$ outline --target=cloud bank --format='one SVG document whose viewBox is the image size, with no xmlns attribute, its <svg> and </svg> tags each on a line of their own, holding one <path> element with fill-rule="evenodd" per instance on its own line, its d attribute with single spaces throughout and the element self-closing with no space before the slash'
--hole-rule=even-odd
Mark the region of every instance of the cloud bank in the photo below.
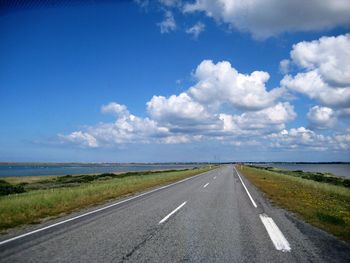
<svg viewBox="0 0 350 263">
<path fill-rule="evenodd" d="M 61 141 L 78 144 L 83 147 L 112 147 L 128 144 L 167 144 L 188 143 L 211 140 L 235 146 L 255 144 L 260 147 L 268 147 L 289 149 L 304 148 L 315 150 L 331 149 L 337 151 L 350 149 L 349 129 L 341 131 L 332 130 L 335 125 L 350 118 L 350 78 L 349 74 L 350 48 L 350 36 L 348 34 L 335 37 L 325 37 L 309 42 L 301 42 L 293 46 L 289 58 L 284 60 L 288 66 L 279 87 L 271 89 L 267 86 L 270 75 L 266 72 L 257 70 L 250 73 L 241 73 L 227 61 L 202 60 L 193 73 L 195 83 L 182 93 L 167 96 L 155 95 L 146 103 L 147 117 L 135 116 L 128 110 L 127 106 L 114 102 L 101 106 L 102 114 L 112 114 L 116 120 L 111 123 L 100 123 L 82 130 L 74 131 L 67 135 L 60 135 Z M 307 96 L 317 105 L 311 106 L 305 117 L 309 120 L 309 127 L 290 127 L 298 116 L 289 96 L 284 95 L 291 91 L 297 96 Z M 293 67 L 294 74 L 287 73 Z"/>
<path fill-rule="evenodd" d="M 219 22 L 228 24 L 232 28 L 240 31 L 249 32 L 256 38 L 262 39 L 276 35 L 285 32 L 306 31 L 330 29 L 339 26 L 350 27 L 350 6 L 348 0 L 310 0 L 306 1 L 302 0 L 267 0 L 263 1 L 259 0 L 197 0 L 195 1 L 187 1 L 183 3 L 183 13 L 190 13 L 201 12 Z"/>
<path fill-rule="evenodd" d="M 160 10 L 165 11 L 165 16 L 163 21 L 158 24 L 162 33 L 168 33 L 176 29 L 176 23 L 173 14 L 173 10 L 180 14 L 182 13 L 185 18 L 190 14 L 195 15 L 202 14 L 207 17 L 212 18 L 219 25 L 226 25 L 230 29 L 251 34 L 253 38 L 262 40 L 288 32 L 301 32 L 329 30 L 339 27 L 350 28 L 350 6 L 348 0 L 275 0 L 170 0 L 160 0 L 156 1 L 142 0 L 134 0 L 142 9 L 146 6 L 153 6 L 156 11 Z M 191 34 L 196 38 L 204 29 L 204 23 L 198 23 L 184 30 L 187 33 Z"/>
<path fill-rule="evenodd" d="M 305 95 L 319 104 L 309 110 L 308 117 L 313 126 L 323 128 L 328 127 L 332 127 L 335 123 L 338 117 L 349 117 L 346 113 L 350 112 L 350 34 L 346 34 L 334 37 L 322 37 L 317 40 L 309 42 L 304 41 L 294 45 L 290 54 L 290 60 L 284 60 L 284 64 L 288 64 L 295 67 L 298 72 L 294 75 L 290 74 L 285 75 L 281 82 L 281 86 L 291 91 Z"/>
</svg>

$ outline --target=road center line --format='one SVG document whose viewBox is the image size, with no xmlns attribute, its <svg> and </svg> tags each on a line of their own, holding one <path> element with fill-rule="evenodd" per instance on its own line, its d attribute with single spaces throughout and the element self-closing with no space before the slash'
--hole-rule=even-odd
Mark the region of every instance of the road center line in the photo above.
<svg viewBox="0 0 350 263">
<path fill-rule="evenodd" d="M 269 235 L 272 242 L 277 250 L 281 250 L 283 252 L 290 252 L 291 248 L 289 243 L 271 217 L 269 217 L 265 214 L 259 214 L 260 218 L 266 229 Z"/>
<path fill-rule="evenodd" d="M 242 184 L 250 199 L 254 207 L 257 208 L 257 206 L 255 202 L 249 192 L 242 179 L 235 167 L 234 168 L 234 169 L 236 172 Z"/>
<path fill-rule="evenodd" d="M 184 206 L 187 202 L 186 200 L 185 202 L 184 202 L 170 213 L 159 222 L 159 224 L 161 224 L 165 222 L 165 221 L 169 219 L 170 215 L 171 216 Z"/>
<path fill-rule="evenodd" d="M 186 178 L 182 180 L 163 186 L 147 192 L 122 200 L 92 211 L 73 217 L 53 224 L 49 225 L 45 227 L 34 230 L 2 241 L 0 241 L 0 246 L 5 244 L 25 237 L 57 226 L 61 225 L 92 214 L 102 211 L 121 204 L 146 195 L 165 189 L 184 182 L 195 178 L 207 173 L 208 172 L 205 172 L 200 174 Z"/>
<path fill-rule="evenodd" d="M 210 183 L 206 183 L 203 187 L 204 188 L 206 188 L 209 184 Z"/>
</svg>

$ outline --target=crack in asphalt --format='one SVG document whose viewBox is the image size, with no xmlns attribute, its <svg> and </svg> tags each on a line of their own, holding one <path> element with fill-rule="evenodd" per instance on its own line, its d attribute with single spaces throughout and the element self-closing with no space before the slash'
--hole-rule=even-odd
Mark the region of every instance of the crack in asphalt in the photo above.
<svg viewBox="0 0 350 263">
<path fill-rule="evenodd" d="M 150 232 L 142 241 L 132 248 L 130 252 L 123 256 L 122 260 L 118 262 L 124 262 L 130 259 L 130 258 L 135 252 L 143 247 L 146 243 L 148 241 L 151 239 L 160 231 L 161 227 L 155 227 L 148 232 Z"/>
</svg>

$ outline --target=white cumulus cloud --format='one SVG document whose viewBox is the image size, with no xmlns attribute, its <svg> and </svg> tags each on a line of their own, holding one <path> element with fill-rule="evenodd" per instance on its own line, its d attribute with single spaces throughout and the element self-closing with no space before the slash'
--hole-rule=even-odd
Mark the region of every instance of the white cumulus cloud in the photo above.
<svg viewBox="0 0 350 263">
<path fill-rule="evenodd" d="M 176 30 L 176 22 L 172 12 L 168 10 L 166 10 L 164 15 L 164 19 L 162 22 L 158 23 L 159 28 L 160 26 L 160 31 L 163 35 L 165 33 L 169 33 L 172 31 Z"/>
<path fill-rule="evenodd" d="M 193 27 L 187 28 L 185 32 L 188 34 L 191 34 L 196 40 L 200 34 L 205 30 L 205 25 L 201 22 L 197 22 L 197 23 L 192 26 Z"/>
<path fill-rule="evenodd" d="M 283 78 L 281 82 L 281 86 L 300 93 L 307 95 L 309 98 L 314 99 L 321 103 L 323 105 L 331 107 L 350 107 L 350 87 L 337 87 L 331 86 L 324 82 L 322 78 L 317 71 L 313 70 L 305 73 L 299 73 L 294 76 L 287 75 Z"/>
<path fill-rule="evenodd" d="M 280 62 L 279 68 L 281 73 L 286 74 L 289 72 L 290 62 L 288 59 L 285 59 L 281 61 Z"/>
<path fill-rule="evenodd" d="M 325 82 L 332 86 L 345 87 L 350 87 L 350 34 L 346 34 L 333 37 L 321 37 L 320 39 L 309 42 L 305 41 L 298 43 L 294 45 L 291 54 L 292 61 L 299 66 L 309 71 L 316 70 Z"/>
<path fill-rule="evenodd" d="M 302 70 L 294 76 L 286 75 L 281 81 L 281 86 L 304 94 L 311 98 L 316 100 L 324 106 L 335 108 L 350 108 L 350 102 L 350 34 L 333 37 L 323 37 L 318 40 L 307 42 L 301 42 L 293 46 L 291 53 L 291 62 Z"/>
<path fill-rule="evenodd" d="M 112 123 L 100 123 L 94 126 L 87 127 L 86 131 L 75 131 L 68 135 L 64 136 L 60 136 L 63 140 L 80 144 L 90 147 L 104 146 L 108 146 L 129 143 L 141 143 L 160 142 L 168 136 L 170 136 L 168 128 L 159 126 L 157 122 L 148 118 L 141 118 L 132 114 L 130 114 L 125 105 L 112 102 L 106 105 L 102 106 L 101 111 L 105 113 L 112 113 L 116 114 L 116 120 Z"/>
<path fill-rule="evenodd" d="M 117 116 L 125 116 L 129 115 L 129 111 L 128 111 L 126 106 L 124 105 L 123 105 L 113 102 L 110 103 L 101 107 L 101 111 L 104 113 L 111 113 Z"/>
<path fill-rule="evenodd" d="M 87 147 L 94 148 L 99 146 L 96 138 L 92 135 L 87 132 L 77 131 L 76 131 L 66 136 L 62 135 L 60 135 L 60 138 L 65 141 L 77 144 L 83 146 Z"/>
<path fill-rule="evenodd" d="M 346 150 L 350 149 L 350 133 L 346 133 L 348 134 L 343 134 L 335 135 L 334 138 L 337 143 L 338 144 L 340 149 L 342 149 Z"/>
<path fill-rule="evenodd" d="M 296 117 L 293 106 L 286 102 L 284 103 L 279 103 L 271 107 L 257 111 L 252 111 L 246 112 L 240 115 L 220 114 L 219 118 L 223 121 L 223 127 L 224 131 L 228 132 L 232 132 L 236 134 L 261 134 L 261 129 L 263 133 L 270 132 L 283 129 L 285 128 L 285 123 L 292 120 Z"/>
<path fill-rule="evenodd" d="M 151 100 L 147 104 L 147 109 L 153 119 L 163 122 L 171 123 L 181 121 L 189 121 L 194 122 L 198 120 L 202 120 L 208 118 L 209 116 L 205 109 L 202 105 L 195 101 L 186 93 L 182 93 L 178 95 L 173 95 L 168 98 L 161 96 L 153 96 Z"/>
<path fill-rule="evenodd" d="M 231 106 L 248 110 L 255 110 L 264 108 L 273 105 L 274 101 L 282 95 L 283 91 L 282 89 L 274 89 L 268 92 L 265 85 L 270 76 L 267 72 L 259 71 L 255 71 L 248 75 L 240 73 L 227 61 L 219 62 L 215 64 L 210 60 L 203 60 L 197 68 L 194 74 L 198 81 L 194 86 L 189 89 L 189 93 L 198 101 L 205 104 L 220 105 L 226 103 L 231 104 Z"/>
<path fill-rule="evenodd" d="M 308 113 L 307 116 L 312 125 L 316 127 L 317 128 L 328 128 L 334 126 L 336 119 L 335 113 L 333 109 L 326 107 L 322 107 L 317 105 L 311 108 Z"/>
<path fill-rule="evenodd" d="M 273 133 L 265 137 L 271 142 L 271 147 L 286 148 L 293 149 L 297 148 L 318 150 L 322 151 L 329 150 L 348 150 L 350 147 L 350 134 L 344 133 L 345 134 L 329 135 L 318 134 L 311 130 L 304 127 L 297 128 L 293 128 L 289 130 L 285 129 L 277 133 Z"/>
<path fill-rule="evenodd" d="M 220 22 L 228 23 L 230 27 L 243 31 L 250 32 L 255 38 L 265 38 L 285 32 L 300 31 L 320 30 L 333 28 L 337 26 L 350 26 L 350 6 L 348 0 L 276 0 L 197 0 L 185 3 L 183 9 L 184 13 L 202 12 Z"/>
</svg>

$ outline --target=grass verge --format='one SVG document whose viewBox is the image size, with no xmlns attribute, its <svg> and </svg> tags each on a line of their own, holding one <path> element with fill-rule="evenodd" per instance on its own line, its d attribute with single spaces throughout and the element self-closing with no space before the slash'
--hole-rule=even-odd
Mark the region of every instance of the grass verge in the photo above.
<svg viewBox="0 0 350 263">
<path fill-rule="evenodd" d="M 26 224 L 40 223 L 44 219 L 60 216 L 71 212 L 75 210 L 101 203 L 111 199 L 142 191 L 149 188 L 166 184 L 205 172 L 211 169 L 209 166 L 195 169 L 176 171 L 146 172 L 140 172 L 132 176 L 122 176 L 122 174 L 117 177 L 104 180 L 96 180 L 84 182 L 79 185 L 64 187 L 36 190 L 18 194 L 12 194 L 0 197 L 0 231 L 4 232 L 4 230 L 21 225 Z M 48 180 L 56 180 L 54 177 Z M 36 179 L 34 183 L 39 183 Z"/>
<path fill-rule="evenodd" d="M 350 189 L 346 187 L 304 179 L 302 177 L 294 176 L 268 170 L 261 168 L 238 165 L 235 167 L 258 188 L 267 195 L 272 202 L 295 213 L 307 222 L 328 232 L 349 243 L 350 243 Z"/>
<path fill-rule="evenodd" d="M 346 177 L 336 176 L 330 173 L 310 172 L 299 170 L 292 171 L 288 170 L 285 170 L 273 167 L 268 167 L 249 165 L 249 167 L 251 167 L 270 171 L 279 173 L 310 180 L 336 185 L 343 186 L 349 188 L 350 188 L 350 179 L 344 178 Z"/>
</svg>

